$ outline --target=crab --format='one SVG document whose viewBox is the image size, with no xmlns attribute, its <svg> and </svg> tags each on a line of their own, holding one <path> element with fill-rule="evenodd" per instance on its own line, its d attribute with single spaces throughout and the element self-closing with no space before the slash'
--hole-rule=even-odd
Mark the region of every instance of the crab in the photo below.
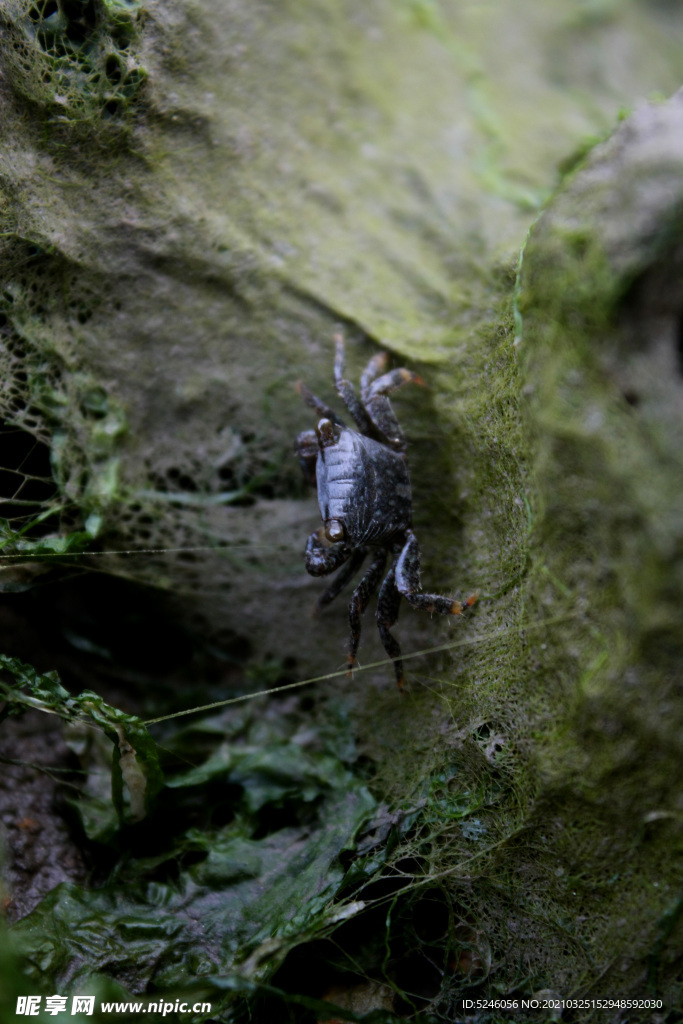
<svg viewBox="0 0 683 1024">
<path fill-rule="evenodd" d="M 361 617 L 374 593 L 379 589 L 376 618 L 381 641 L 394 666 L 398 688 L 403 690 L 405 681 L 400 645 L 390 631 L 397 620 L 402 597 L 414 608 L 446 615 L 459 615 L 476 602 L 476 594 L 462 602 L 441 595 L 420 592 L 420 550 L 412 526 L 412 495 L 406 455 L 406 440 L 387 396 L 406 383 L 424 384 L 416 374 L 404 368 L 387 371 L 388 355 L 384 351 L 372 357 L 360 378 L 360 400 L 352 384 L 345 377 L 345 353 L 343 337 L 335 336 L 334 379 L 337 391 L 356 425 L 352 428 L 302 383 L 296 386 L 304 401 L 320 417 L 315 429 L 299 433 L 296 448 L 306 479 L 316 487 L 322 526 L 309 536 L 305 551 L 305 568 L 314 578 L 339 572 L 317 602 L 318 611 L 334 600 L 355 575 L 368 556 L 372 561 L 353 592 L 349 606 L 348 674 L 355 667 L 361 634 Z M 392 560 L 385 576 L 386 560 Z"/>
</svg>

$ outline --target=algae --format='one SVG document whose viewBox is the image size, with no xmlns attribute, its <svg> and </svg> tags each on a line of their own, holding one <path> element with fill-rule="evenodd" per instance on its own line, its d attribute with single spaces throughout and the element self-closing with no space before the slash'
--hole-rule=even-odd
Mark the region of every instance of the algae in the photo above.
<svg viewBox="0 0 683 1024">
<path fill-rule="evenodd" d="M 460 436 L 469 412 L 461 400 L 485 333 L 512 263 L 532 215 L 557 181 L 556 163 L 584 139 L 607 132 L 620 108 L 653 88 L 670 91 L 678 82 L 678 55 L 671 41 L 675 16 L 657 5 L 625 4 L 598 14 L 588 5 L 582 27 L 561 3 L 498 4 L 493 20 L 480 5 L 379 3 L 367 11 L 323 1 L 308 6 L 228 3 L 211 15 L 196 3 L 24 4 L 14 1 L 2 9 L 7 74 L 3 81 L 4 421 L 47 445 L 70 509 L 51 528 L 77 531 L 93 511 L 99 516 L 102 549 L 147 549 L 138 559 L 100 556 L 94 566 L 195 595 L 191 614 L 219 646 L 235 635 L 251 647 L 262 623 L 265 591 L 271 613 L 269 655 L 295 658 L 302 674 L 330 669 L 322 651 L 290 642 L 311 605 L 314 583 L 301 577 L 301 546 L 316 520 L 314 505 L 291 502 L 302 493 L 291 441 L 308 422 L 290 387 L 302 378 L 317 392 L 329 390 L 331 336 L 340 325 L 348 331 L 355 373 L 379 343 L 403 358 L 421 361 L 431 389 L 419 403 L 402 398 L 415 448 L 414 471 L 434 454 L 433 425 Z M 70 381 L 78 373 L 122 415 L 126 430 L 114 435 L 108 461 L 97 449 L 107 422 L 85 423 L 99 415 Z M 112 82 L 106 63 L 113 54 L 146 76 L 114 118 L 105 115 Z M 621 70 L 624 40 L 640 48 L 625 83 Z M 229 509 L 208 507 L 215 494 L 249 492 Z M 69 77 L 68 107 L 54 101 L 56 73 Z M 331 650 L 342 648 L 344 626 L 329 615 Z M 460 570 L 452 582 L 463 589 L 489 585 Z M 461 481 L 457 475 L 443 500 L 455 508 Z M 482 466 L 476 441 L 461 457 Z M 571 22 L 573 46 L 562 49 Z M 59 428 L 53 414 L 68 410 Z M 181 495 L 197 493 L 194 508 Z M 181 560 L 177 548 L 196 549 Z"/>
<path fill-rule="evenodd" d="M 584 940 L 589 948 L 612 949 L 612 962 L 603 968 L 604 984 L 617 984 L 619 960 L 627 956 L 635 985 L 652 992 L 670 975 L 669 1002 L 681 999 L 675 979 L 676 944 L 670 931 L 668 946 L 656 938 L 682 883 L 672 851 L 678 843 L 676 766 L 680 760 L 680 645 L 677 614 L 680 574 L 680 380 L 675 372 L 679 308 L 667 298 L 667 278 L 679 263 L 681 219 L 681 94 L 666 103 L 641 106 L 605 143 L 595 148 L 531 231 L 525 250 L 518 300 L 522 327 L 520 344 L 528 393 L 527 404 L 537 497 L 531 577 L 542 574 L 554 590 L 553 605 L 576 613 L 563 629 L 562 643 L 542 656 L 544 686 L 564 694 L 565 711 L 538 742 L 539 768 L 546 781 L 536 814 L 572 824 L 564 839 L 556 838 L 555 853 L 566 865 L 579 912 L 585 916 Z M 644 302 L 644 284 L 652 291 Z"/>
<path fill-rule="evenodd" d="M 330 790 L 371 788 L 378 810 L 361 801 L 319 863 L 322 904 L 307 874 L 291 900 L 311 907 L 311 919 L 273 924 L 254 960 L 258 983 L 215 976 L 211 984 L 228 992 L 222 1020 L 250 1009 L 268 1019 L 324 1012 L 311 1001 L 333 992 L 376 993 L 364 1008 L 423 1020 L 454 1019 L 464 995 L 663 996 L 666 1012 L 678 1002 L 680 807 L 673 787 L 680 758 L 679 675 L 680 541 L 675 288 L 680 230 L 677 102 L 645 105 L 599 148 L 624 106 L 680 83 L 679 12 L 658 3 L 497 4 L 412 3 L 221 4 L 218 10 L 171 0 L 141 4 L 129 51 L 146 76 L 111 130 L 101 119 L 104 78 L 73 118 L 61 119 L 52 99 L 26 92 L 47 56 L 24 34 L 29 65 L 1 82 L 7 147 L 2 164 L 4 420 L 50 450 L 58 507 L 69 503 L 59 534 L 91 531 L 105 551 L 139 549 L 135 556 L 79 555 L 79 566 L 126 574 L 170 589 L 184 618 L 218 649 L 230 652 L 236 634 L 255 663 L 244 689 L 331 670 L 343 659 L 343 612 L 307 626 L 315 585 L 302 574 L 301 548 L 318 516 L 303 496 L 290 442 L 309 421 L 289 385 L 298 379 L 331 396 L 331 336 L 339 325 L 348 334 L 352 377 L 379 344 L 419 368 L 430 388 L 396 399 L 408 436 L 425 583 L 442 590 L 481 591 L 476 617 L 463 628 L 407 616 L 397 630 L 407 650 L 433 651 L 409 664 L 412 689 L 400 702 L 384 669 L 317 686 L 312 706 L 302 697 L 294 713 L 316 744 L 346 743 L 342 769 L 296 777 L 267 707 L 247 765 L 222 753 L 215 732 L 240 728 L 231 715 L 207 728 L 214 761 L 198 757 L 179 792 L 223 780 L 219 793 L 257 832 L 245 841 L 224 825 L 170 839 L 161 861 L 132 868 L 135 906 L 118 915 L 116 873 L 100 889 L 57 890 L 35 914 L 34 961 L 47 940 L 51 982 L 75 959 L 68 932 L 54 933 L 50 920 L 86 919 L 95 906 L 104 943 L 84 974 L 106 987 L 108 947 L 125 959 L 125 916 L 130 909 L 144 971 L 124 963 L 125 978 L 144 988 L 153 955 L 177 941 L 163 912 L 148 943 L 138 930 L 153 897 L 178 901 L 173 872 L 224 908 L 240 895 L 229 872 L 286 848 L 259 835 L 265 787 L 278 823 L 310 830 L 313 872 L 321 822 L 306 818 L 307 794 L 332 809 Z M 73 90 L 90 83 L 112 32 L 106 4 L 97 16 L 85 71 L 71 68 Z M 83 825 L 102 838 L 112 827 L 93 790 Z M 29 527 L 49 499 L 39 494 L 29 511 L 13 508 L 8 529 Z M 529 225 L 562 177 L 562 186 L 531 230 L 518 279 L 517 255 Z M 169 961 L 161 972 L 170 989 L 182 977 Z M 444 926 L 436 935 L 424 923 L 433 909 Z M 375 641 L 367 624 L 363 650 L 370 661 Z M 303 975 L 305 962 L 316 965 L 314 991 Z M 75 147 L 90 122 L 92 145 Z"/>
</svg>

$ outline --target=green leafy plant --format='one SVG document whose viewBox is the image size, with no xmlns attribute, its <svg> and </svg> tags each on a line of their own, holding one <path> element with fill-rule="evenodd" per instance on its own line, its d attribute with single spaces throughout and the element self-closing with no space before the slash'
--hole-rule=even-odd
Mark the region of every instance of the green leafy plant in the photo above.
<svg viewBox="0 0 683 1024">
<path fill-rule="evenodd" d="M 112 802 L 121 823 L 138 821 L 146 816 L 152 801 L 163 785 L 163 775 L 160 768 L 156 746 L 140 719 L 114 708 L 92 691 L 85 691 L 74 697 L 62 686 L 56 673 L 39 674 L 30 666 L 14 658 L 0 654 L 0 668 L 10 681 L 0 678 L 0 691 L 6 703 L 0 717 L 16 714 L 31 708 L 57 715 L 72 724 L 79 723 L 99 729 L 112 742 L 111 786 Z"/>
</svg>

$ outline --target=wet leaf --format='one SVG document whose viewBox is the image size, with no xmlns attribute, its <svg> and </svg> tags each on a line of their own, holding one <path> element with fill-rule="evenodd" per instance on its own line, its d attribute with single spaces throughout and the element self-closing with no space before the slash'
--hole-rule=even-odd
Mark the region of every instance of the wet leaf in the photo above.
<svg viewBox="0 0 683 1024">
<path fill-rule="evenodd" d="M 318 931 L 338 916 L 339 906 L 332 902 L 344 875 L 338 856 L 353 844 L 355 834 L 375 806 L 370 793 L 347 775 L 345 785 L 331 791 L 321 806 L 314 830 L 306 826 L 285 828 L 256 839 L 242 821 L 212 832 L 189 830 L 176 845 L 175 865 L 182 863 L 182 855 L 192 851 L 199 861 L 158 881 L 153 861 L 132 861 L 98 891 L 71 885 L 58 886 L 15 930 L 27 960 L 29 976 L 52 988 L 69 972 L 68 990 L 95 972 L 104 972 L 121 980 L 135 993 L 152 984 L 160 992 L 208 975 L 233 975 L 255 981 L 268 977 L 293 945 Z"/>
<path fill-rule="evenodd" d="M 14 681 L 8 683 L 0 678 L 0 693 L 6 702 L 9 713 L 17 713 L 29 707 L 56 715 L 71 723 L 96 724 L 114 745 L 111 766 L 111 791 L 113 804 L 121 823 L 140 820 L 148 811 L 152 801 L 163 785 L 163 775 L 160 768 L 156 745 L 139 718 L 116 709 L 90 690 L 74 697 L 64 688 L 55 672 L 40 674 L 29 665 L 5 655 L 0 655 L 0 666 Z"/>
</svg>

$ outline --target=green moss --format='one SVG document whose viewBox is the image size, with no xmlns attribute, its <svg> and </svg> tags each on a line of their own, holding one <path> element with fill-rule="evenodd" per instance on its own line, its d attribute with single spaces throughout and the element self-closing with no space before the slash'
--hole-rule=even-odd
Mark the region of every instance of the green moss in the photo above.
<svg viewBox="0 0 683 1024">
<path fill-rule="evenodd" d="M 567 621 L 541 658 L 541 688 L 561 714 L 549 714 L 538 740 L 539 768 L 546 782 L 536 815 L 545 835 L 564 822 L 552 845 L 576 899 L 576 912 L 590 921 L 582 938 L 587 954 L 602 951 L 605 983 L 618 984 L 618 975 L 606 961 L 628 956 L 636 986 L 644 988 L 654 948 L 658 948 L 657 986 L 675 1001 L 671 951 L 658 942 L 659 920 L 682 881 L 669 847 L 674 835 L 671 782 L 680 756 L 680 707 L 674 699 L 672 668 L 683 656 L 670 609 L 672 594 L 679 586 L 675 566 L 667 555 L 682 529 L 675 490 L 671 488 L 671 452 L 663 452 L 649 427 L 623 398 L 611 353 L 619 351 L 622 367 L 631 359 L 620 314 L 637 278 L 671 246 L 676 216 L 651 213 L 641 199 L 637 217 L 624 221 L 624 196 L 638 193 L 634 182 L 647 178 L 647 147 L 655 129 L 635 123 L 619 132 L 609 146 L 599 148 L 535 226 L 525 249 L 518 306 L 522 319 L 521 344 L 528 397 L 526 405 L 532 441 L 533 479 L 538 498 L 532 549 L 532 584 L 541 598 L 543 577 L 552 583 L 546 599 Z M 662 126 L 661 147 L 674 138 Z"/>
<path fill-rule="evenodd" d="M 620 179 L 589 189 L 579 163 L 528 239 L 514 310 L 514 258 L 533 210 L 558 177 L 558 158 L 587 136 L 600 136 L 621 107 L 652 86 L 674 88 L 681 66 L 657 7 L 624 3 L 620 16 L 575 19 L 563 3 L 482 5 L 381 3 L 348 8 L 322 0 L 312 5 L 234 3 L 216 13 L 200 4 L 156 3 L 122 35 L 125 10 L 101 4 L 84 51 L 56 54 L 23 28 L 26 10 L 15 2 L 5 15 L 14 61 L 7 107 L 14 140 L 4 196 L 3 415 L 50 445 L 59 489 L 89 521 L 102 517 L 119 547 L 143 549 L 126 571 L 183 594 L 183 611 L 219 649 L 234 632 L 273 673 L 319 674 L 341 661 L 346 623 L 341 609 L 307 627 L 314 586 L 306 588 L 300 550 L 318 512 L 302 503 L 291 439 L 311 422 L 289 385 L 299 378 L 333 402 L 331 335 L 344 326 L 353 380 L 379 345 L 419 368 L 429 386 L 395 400 L 408 436 L 425 586 L 481 597 L 473 615 L 448 624 L 404 613 L 397 632 L 410 658 L 411 691 L 399 699 L 383 669 L 317 690 L 314 711 L 301 706 L 302 735 L 344 745 L 350 772 L 367 772 L 380 809 L 325 891 L 334 912 L 358 918 L 363 941 L 325 914 L 295 920 L 282 943 L 251 963 L 262 980 L 289 948 L 306 963 L 364 974 L 419 1006 L 407 965 L 424 956 L 424 906 L 436 901 L 447 922 L 428 952 L 441 971 L 429 1011 L 453 1020 L 464 992 L 535 992 L 642 993 L 643 971 L 670 986 L 677 922 L 667 845 L 676 831 L 667 780 L 674 775 L 675 721 L 667 710 L 678 653 L 679 590 L 667 567 L 675 550 L 673 484 L 653 454 L 598 354 L 626 290 L 652 255 L 668 251 L 659 231 L 615 261 L 619 237 L 602 231 Z M 177 898 L 172 873 L 178 865 L 210 904 L 216 879 L 226 900 L 213 913 L 234 906 L 229 871 L 268 847 L 223 830 L 211 865 L 194 872 L 182 855 L 210 857 L 212 836 L 205 830 L 164 864 L 145 865 L 137 881 L 161 873 L 164 897 Z M 102 101 L 124 70 L 124 60 L 149 74 L 112 121 L 135 128 L 135 147 L 64 147 L 83 128 L 103 143 Z M 291 804 L 293 758 L 282 778 L 268 758 L 281 709 L 275 696 L 254 725 L 253 800 L 266 775 L 274 803 Z M 118 928 L 115 878 L 106 893 L 73 892 L 79 929 L 93 906 Z M 67 120 L 50 91 L 59 72 L 66 76 Z M 639 197 L 619 196 L 621 222 L 632 223 Z M 367 662 L 378 653 L 369 615 L 362 650 Z M 64 48 L 74 25 L 56 18 L 53 34 Z M 46 931 L 63 892 L 37 912 Z M 623 32 L 640 57 L 624 67 Z M 63 963 L 59 936 L 49 934 L 54 965 Z M 121 560 L 102 556 L 95 565 L 120 573 Z M 467 972 L 462 951 L 477 955 L 478 973 Z M 169 963 L 163 984 L 176 985 L 179 973 Z M 257 502 L 227 507 L 226 493 Z M 257 884 L 248 879 L 245 915 Z M 345 805 L 354 829 L 362 815 Z"/>
<path fill-rule="evenodd" d="M 1 52 L 9 84 L 21 96 L 42 109 L 47 129 L 78 139 L 81 144 L 120 145 L 122 135 L 130 126 L 132 112 L 148 74 L 136 54 L 142 5 L 135 0 L 87 0 L 79 5 L 58 0 L 8 0 L 0 16 L 4 28 Z"/>
</svg>

